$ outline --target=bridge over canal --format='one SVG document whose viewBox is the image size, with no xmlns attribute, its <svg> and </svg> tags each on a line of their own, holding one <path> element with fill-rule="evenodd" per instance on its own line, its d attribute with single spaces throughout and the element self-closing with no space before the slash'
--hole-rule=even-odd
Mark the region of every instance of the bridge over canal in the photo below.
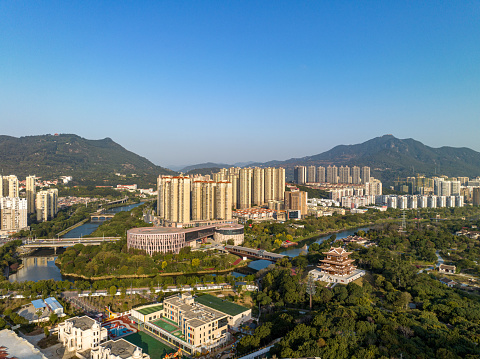
<svg viewBox="0 0 480 359">
<path fill-rule="evenodd" d="M 233 254 L 248 257 L 246 258 L 263 259 L 273 261 L 278 261 L 285 257 L 285 255 L 274 253 L 259 249 L 254 249 L 240 246 L 226 245 L 225 244 L 224 249 Z"/>
<path fill-rule="evenodd" d="M 73 246 L 77 244 L 90 245 L 100 245 L 105 242 L 113 242 L 117 241 L 121 239 L 121 237 L 92 237 L 88 238 L 69 238 L 61 239 L 63 238 L 37 239 L 25 239 L 21 247 L 27 249 L 54 248 L 55 254 L 57 248 L 62 248 L 69 247 Z"/>
</svg>

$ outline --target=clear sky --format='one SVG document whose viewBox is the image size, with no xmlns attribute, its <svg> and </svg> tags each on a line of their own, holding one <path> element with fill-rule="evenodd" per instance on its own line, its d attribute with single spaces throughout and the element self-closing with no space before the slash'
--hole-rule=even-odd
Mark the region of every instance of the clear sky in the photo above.
<svg viewBox="0 0 480 359">
<path fill-rule="evenodd" d="M 163 166 L 212 162 L 264 161 L 318 154 L 338 144 L 354 144 L 388 133 L 400 138 L 414 138 L 430 146 L 467 146 L 480 152 L 480 1 L 146 1 L 4 1 L 0 2 L 0 116 L 2 134 L 17 136 L 52 133 L 74 133 L 90 139 L 111 138 L 125 147 Z"/>
</svg>

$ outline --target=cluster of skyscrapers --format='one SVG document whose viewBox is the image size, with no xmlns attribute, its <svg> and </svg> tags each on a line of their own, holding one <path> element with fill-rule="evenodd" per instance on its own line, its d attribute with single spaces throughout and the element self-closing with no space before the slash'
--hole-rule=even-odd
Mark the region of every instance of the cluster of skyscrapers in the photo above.
<svg viewBox="0 0 480 359">
<path fill-rule="evenodd" d="M 20 188 L 20 183 L 16 175 L 10 175 L 8 176 L 0 176 L 0 227 L 2 231 L 17 231 L 28 227 L 28 216 L 36 212 L 37 216 L 37 221 L 46 221 L 54 218 L 57 212 L 58 193 L 58 189 L 49 189 L 36 192 L 36 180 L 35 176 L 27 176 L 25 183 L 26 194 L 24 198 L 20 198 L 19 194 Z"/>
<path fill-rule="evenodd" d="M 294 169 L 294 179 L 297 184 L 314 183 L 328 183 L 335 184 L 339 183 L 348 184 L 364 184 L 370 182 L 370 167 L 365 166 L 361 167 L 355 166 L 351 168 L 348 166 L 343 166 L 339 167 L 330 165 L 326 167 L 321 166 L 317 167 L 313 165 L 309 166 L 296 166 Z"/>
<path fill-rule="evenodd" d="M 272 201 L 284 201 L 285 185 L 285 168 L 233 168 L 225 168 L 210 176 L 159 176 L 157 183 L 158 187 L 158 200 L 157 213 L 160 219 L 167 225 L 184 224 L 193 222 L 219 220 L 228 221 L 232 219 L 232 210 L 237 209 L 243 209 L 265 205 Z"/>
</svg>

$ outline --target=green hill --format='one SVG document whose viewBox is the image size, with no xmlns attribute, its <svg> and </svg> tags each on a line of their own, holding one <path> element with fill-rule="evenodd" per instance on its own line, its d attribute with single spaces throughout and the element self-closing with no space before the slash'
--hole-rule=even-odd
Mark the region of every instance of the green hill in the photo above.
<svg viewBox="0 0 480 359">
<path fill-rule="evenodd" d="M 98 140 L 89 140 L 73 134 L 62 134 L 58 135 L 50 135 L 28 136 L 19 138 L 8 136 L 0 136 L 0 168 L 3 174 L 16 174 L 19 178 L 34 174 L 48 179 L 60 176 L 73 176 L 75 182 L 83 184 L 113 184 L 129 182 L 141 183 L 145 185 L 150 184 L 155 184 L 155 178 L 161 174 L 170 174 L 174 172 L 153 164 L 147 159 L 127 150 L 109 138 Z"/>
<path fill-rule="evenodd" d="M 413 139 L 398 139 L 391 135 L 386 135 L 372 139 L 360 144 L 350 145 L 340 145 L 320 154 L 298 158 L 294 158 L 284 161 L 274 161 L 254 165 L 267 166 L 280 166 L 286 168 L 287 178 L 293 179 L 293 168 L 297 165 L 305 165 L 326 166 L 331 165 L 368 166 L 372 167 L 372 175 L 390 185 L 398 177 L 403 178 L 420 174 L 428 176 L 440 175 L 473 177 L 480 176 L 480 153 L 468 148 L 461 148 L 447 147 L 433 148 Z"/>
</svg>

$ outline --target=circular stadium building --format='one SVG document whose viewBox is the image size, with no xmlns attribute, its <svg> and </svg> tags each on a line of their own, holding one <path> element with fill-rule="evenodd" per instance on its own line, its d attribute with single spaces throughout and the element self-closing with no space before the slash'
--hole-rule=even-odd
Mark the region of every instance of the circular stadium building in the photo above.
<svg viewBox="0 0 480 359">
<path fill-rule="evenodd" d="M 244 226 L 236 224 L 220 225 L 216 225 L 188 228 L 158 227 L 150 227 L 134 228 L 127 231 L 127 245 L 128 249 L 137 249 L 142 250 L 151 255 L 158 252 L 167 253 L 179 253 L 180 249 L 186 246 L 196 247 L 198 240 L 203 240 L 209 237 L 213 237 L 216 241 L 225 242 L 229 239 L 233 239 L 235 245 L 242 244 L 244 237 Z"/>
<path fill-rule="evenodd" d="M 237 224 L 229 224 L 231 225 L 220 226 L 216 228 L 214 235 L 214 239 L 215 241 L 224 243 L 228 241 L 229 239 L 233 239 L 234 243 L 233 245 L 241 245 L 244 240 L 244 226 Z"/>
</svg>

